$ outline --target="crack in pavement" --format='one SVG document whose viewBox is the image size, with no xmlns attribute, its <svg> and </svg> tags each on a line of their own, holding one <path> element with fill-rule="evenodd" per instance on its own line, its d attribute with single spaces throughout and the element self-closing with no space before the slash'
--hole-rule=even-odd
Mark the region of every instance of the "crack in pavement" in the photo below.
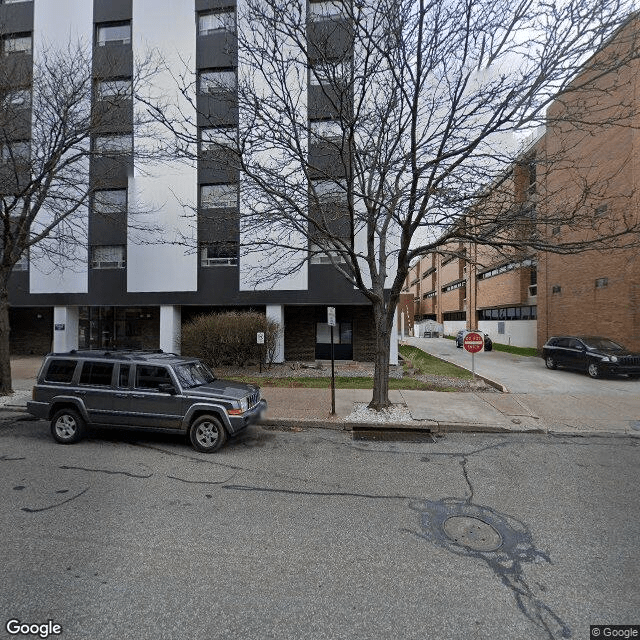
<svg viewBox="0 0 640 640">
<path fill-rule="evenodd" d="M 188 484 L 193 484 L 216 485 L 220 485 L 224 484 L 234 478 L 238 474 L 234 473 L 224 480 L 220 481 L 189 480 L 185 479 L 174 476 L 168 475 L 165 477 L 172 479 Z"/>
<path fill-rule="evenodd" d="M 22 511 L 29 513 L 34 513 L 41 512 L 53 509 L 61 506 L 76 499 L 88 491 L 88 487 L 76 495 L 64 501 L 46 507 L 33 509 L 26 507 L 21 508 Z"/>
<path fill-rule="evenodd" d="M 129 477 L 142 479 L 146 479 L 152 477 L 153 473 L 147 475 L 143 475 L 135 474 L 123 471 L 117 471 L 105 469 L 95 469 L 75 466 L 61 465 L 58 467 L 65 470 L 80 470 L 95 473 L 102 473 L 110 475 L 123 475 Z"/>
</svg>

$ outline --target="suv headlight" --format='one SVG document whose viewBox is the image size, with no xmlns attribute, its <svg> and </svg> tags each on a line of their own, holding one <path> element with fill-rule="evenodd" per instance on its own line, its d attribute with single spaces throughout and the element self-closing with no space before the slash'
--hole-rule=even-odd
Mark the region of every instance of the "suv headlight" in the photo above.
<svg viewBox="0 0 640 640">
<path fill-rule="evenodd" d="M 229 415 L 240 415 L 248 410 L 248 398 L 243 398 L 238 401 L 238 408 L 228 409 L 227 411 Z"/>
<path fill-rule="evenodd" d="M 615 356 L 610 356 L 610 360 L 612 363 L 616 363 L 618 362 L 618 358 Z"/>
</svg>

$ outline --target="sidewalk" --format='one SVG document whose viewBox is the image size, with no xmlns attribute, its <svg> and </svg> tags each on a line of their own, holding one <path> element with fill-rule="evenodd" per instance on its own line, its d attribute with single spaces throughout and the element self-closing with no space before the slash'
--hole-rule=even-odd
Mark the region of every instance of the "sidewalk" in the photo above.
<svg viewBox="0 0 640 640">
<path fill-rule="evenodd" d="M 366 409 L 371 397 L 371 390 L 336 390 L 336 414 L 331 416 L 331 397 L 329 389 L 263 387 L 262 392 L 270 406 L 263 424 L 291 428 L 328 428 L 340 430 L 369 429 L 429 431 L 433 433 L 458 432 L 541 433 L 563 435 L 640 436 L 640 400 L 636 397 L 596 396 L 566 393 L 506 393 L 442 392 L 407 390 L 389 392 L 393 410 L 378 413 Z M 27 400 L 31 398 L 31 388 L 41 362 L 41 358 L 17 358 L 12 361 L 14 395 L 0 398 L 0 416 L 7 418 L 25 413 Z"/>
</svg>

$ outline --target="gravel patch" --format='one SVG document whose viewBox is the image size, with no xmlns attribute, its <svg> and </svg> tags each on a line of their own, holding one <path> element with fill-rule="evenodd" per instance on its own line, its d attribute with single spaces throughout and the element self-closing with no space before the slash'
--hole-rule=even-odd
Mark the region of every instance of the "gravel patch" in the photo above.
<svg viewBox="0 0 640 640">
<path fill-rule="evenodd" d="M 387 408 L 377 411 L 368 408 L 366 403 L 353 402 L 354 409 L 350 414 L 340 419 L 344 422 L 365 423 L 405 423 L 414 422 L 406 405 L 402 404 L 395 404 Z"/>
</svg>

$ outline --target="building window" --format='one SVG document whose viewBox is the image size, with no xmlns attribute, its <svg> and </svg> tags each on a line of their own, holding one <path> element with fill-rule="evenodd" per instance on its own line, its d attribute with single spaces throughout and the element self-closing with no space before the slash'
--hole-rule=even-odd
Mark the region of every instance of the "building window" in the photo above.
<svg viewBox="0 0 640 640">
<path fill-rule="evenodd" d="M 448 292 L 461 288 L 466 288 L 466 280 L 460 280 L 444 286 L 443 285 L 442 290 L 444 292 Z"/>
<path fill-rule="evenodd" d="M 24 34 L 17 34 L 7 35 L 2 38 L 3 55 L 7 56 L 15 54 L 32 54 L 32 36 L 28 33 Z"/>
<path fill-rule="evenodd" d="M 3 144 L 0 150 L 0 157 L 3 163 L 13 163 L 24 164 L 30 160 L 31 149 L 29 141 L 16 141 Z"/>
<path fill-rule="evenodd" d="M 322 0 L 309 3 L 309 18 L 313 21 L 319 21 L 344 17 L 345 13 L 345 8 L 343 2 L 340 0 Z"/>
<path fill-rule="evenodd" d="M 327 243 L 317 243 L 311 242 L 309 246 L 310 262 L 312 264 L 328 264 L 345 263 L 345 260 L 341 253 L 335 249 L 329 248 Z"/>
<path fill-rule="evenodd" d="M 119 189 L 117 190 L 103 190 L 95 191 L 93 197 L 93 211 L 108 217 L 120 217 L 127 212 L 127 189 Z"/>
<path fill-rule="evenodd" d="M 4 104 L 6 108 L 27 108 L 31 105 L 32 95 L 31 89 L 27 88 L 22 88 L 20 89 L 15 89 L 7 91 L 4 100 Z"/>
<path fill-rule="evenodd" d="M 595 287 L 598 288 L 603 288 L 608 286 L 608 279 L 609 278 L 605 277 L 603 278 L 599 278 L 595 280 Z"/>
<path fill-rule="evenodd" d="M 200 263 L 202 267 L 225 266 L 235 266 L 238 264 L 239 246 L 239 242 L 228 241 L 226 242 L 213 242 L 201 247 L 200 252 Z"/>
<path fill-rule="evenodd" d="M 318 200 L 322 204 L 338 204 L 347 205 L 347 190 L 346 181 L 338 179 L 336 180 L 317 180 L 312 182 L 312 187 Z"/>
<path fill-rule="evenodd" d="M 13 267 L 13 271 L 28 271 L 29 267 L 29 262 L 28 251 L 25 251 L 20 257 Z"/>
<path fill-rule="evenodd" d="M 96 246 L 92 247 L 91 256 L 91 268 L 96 269 L 121 269 L 126 267 L 126 255 L 125 246 L 115 245 L 117 246 Z"/>
<path fill-rule="evenodd" d="M 327 88 L 329 87 L 342 90 L 347 88 L 347 80 L 350 76 L 351 58 L 348 59 L 319 61 L 312 65 L 309 72 L 309 84 L 312 86 L 321 86 Z"/>
<path fill-rule="evenodd" d="M 433 290 L 429 292 L 423 294 L 423 299 L 428 299 L 436 297 L 437 293 L 435 290 Z"/>
<path fill-rule="evenodd" d="M 231 69 L 221 69 L 219 70 L 209 70 L 200 72 L 199 77 L 198 90 L 200 94 L 218 94 L 222 93 L 235 92 L 237 85 L 237 78 L 236 71 Z"/>
<path fill-rule="evenodd" d="M 132 99 L 132 81 L 129 77 L 124 79 L 118 79 L 100 80 L 96 82 L 96 96 L 98 100 L 128 100 Z"/>
<path fill-rule="evenodd" d="M 213 127 L 201 129 L 201 152 L 212 152 L 224 150 L 233 150 L 237 148 L 238 136 L 238 129 L 235 127 Z"/>
<path fill-rule="evenodd" d="M 131 154 L 133 151 L 133 138 L 131 134 L 112 134 L 108 135 L 96 136 L 94 140 L 94 151 L 100 154 L 108 155 L 121 154 Z"/>
<path fill-rule="evenodd" d="M 478 320 L 499 320 L 503 321 L 526 320 L 535 320 L 537 317 L 537 305 L 526 305 L 528 306 L 499 308 L 494 308 L 478 310 Z"/>
<path fill-rule="evenodd" d="M 207 209 L 234 208 L 238 208 L 239 188 L 239 184 L 225 184 L 203 185 L 200 188 L 200 207 Z"/>
<path fill-rule="evenodd" d="M 443 313 L 443 321 L 457 321 L 466 320 L 466 311 L 457 311 L 455 312 L 447 312 Z"/>
<path fill-rule="evenodd" d="M 329 142 L 335 144 L 340 143 L 343 138 L 343 131 L 341 123 L 335 120 L 323 120 L 321 121 L 314 121 L 310 122 L 310 131 L 312 143 L 318 143 Z"/>
<path fill-rule="evenodd" d="M 102 46 L 114 44 L 129 44 L 131 41 L 131 24 L 128 20 L 127 22 L 119 22 L 100 24 L 96 25 L 96 42 L 98 46 Z"/>
<path fill-rule="evenodd" d="M 226 31 L 231 33 L 235 32 L 236 24 L 235 12 L 233 8 L 224 9 L 198 14 L 198 35 L 208 35 L 213 33 Z"/>
<path fill-rule="evenodd" d="M 553 285 L 552 288 L 552 293 L 555 294 L 561 293 L 561 286 L 559 285 Z"/>
</svg>

